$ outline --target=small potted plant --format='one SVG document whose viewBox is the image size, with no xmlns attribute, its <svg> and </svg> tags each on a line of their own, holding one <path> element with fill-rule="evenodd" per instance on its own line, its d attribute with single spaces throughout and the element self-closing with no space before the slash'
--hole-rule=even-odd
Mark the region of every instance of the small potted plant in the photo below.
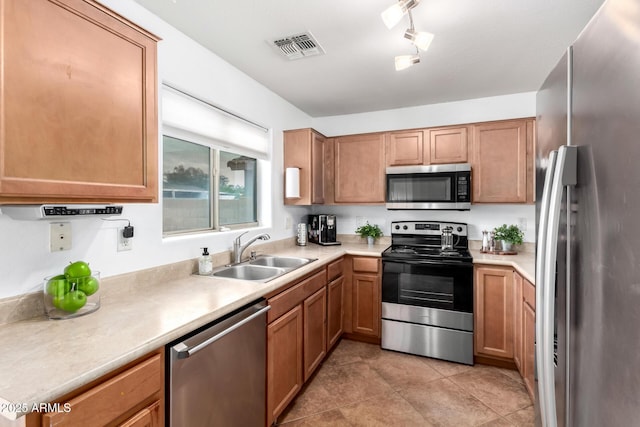
<svg viewBox="0 0 640 427">
<path fill-rule="evenodd" d="M 383 236 L 382 230 L 375 224 L 371 225 L 367 222 L 366 224 L 359 227 L 354 231 L 362 237 L 367 237 L 368 244 L 374 244 L 375 239 Z"/>
<path fill-rule="evenodd" d="M 510 225 L 502 224 L 504 225 L 495 228 L 494 230 L 495 240 L 500 240 L 502 245 L 502 251 L 511 251 L 513 245 L 519 245 L 523 243 L 524 234 L 517 225 Z"/>
</svg>

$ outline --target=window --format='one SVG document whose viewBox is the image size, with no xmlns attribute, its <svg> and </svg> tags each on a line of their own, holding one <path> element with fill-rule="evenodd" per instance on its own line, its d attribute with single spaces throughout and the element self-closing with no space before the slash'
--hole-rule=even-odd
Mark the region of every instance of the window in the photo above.
<svg viewBox="0 0 640 427">
<path fill-rule="evenodd" d="M 220 151 L 207 146 L 175 138 L 165 135 L 163 139 L 163 233 L 176 233 L 218 229 L 222 226 L 227 227 L 253 225 L 257 225 L 256 192 L 257 161 L 253 158 L 229 152 Z"/>
<path fill-rule="evenodd" d="M 178 90 L 164 85 L 162 93 L 163 146 L 163 182 L 162 187 L 163 209 L 163 233 L 168 234 L 183 233 L 258 225 L 258 202 L 257 185 L 259 172 L 258 168 L 259 160 L 267 159 L 269 129 L 247 121 Z"/>
</svg>

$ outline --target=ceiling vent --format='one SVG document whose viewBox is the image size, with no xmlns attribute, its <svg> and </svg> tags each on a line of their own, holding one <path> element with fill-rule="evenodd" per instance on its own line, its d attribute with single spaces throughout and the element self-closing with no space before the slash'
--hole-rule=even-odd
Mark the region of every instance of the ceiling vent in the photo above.
<svg viewBox="0 0 640 427">
<path fill-rule="evenodd" d="M 270 43 L 283 55 L 290 60 L 299 59 L 307 57 L 321 55 L 325 53 L 323 49 L 310 32 L 306 32 L 300 34 L 277 38 L 270 41 Z"/>
</svg>

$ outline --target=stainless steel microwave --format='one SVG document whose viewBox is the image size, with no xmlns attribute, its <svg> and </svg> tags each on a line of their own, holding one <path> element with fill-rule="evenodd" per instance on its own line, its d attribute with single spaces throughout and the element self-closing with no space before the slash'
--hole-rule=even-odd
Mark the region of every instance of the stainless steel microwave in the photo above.
<svg viewBox="0 0 640 427">
<path fill-rule="evenodd" d="M 415 166 L 395 166 L 386 168 L 386 208 L 392 210 L 408 209 L 417 210 L 470 210 L 471 202 L 471 169 L 470 164 L 449 164 L 445 165 Z"/>
</svg>

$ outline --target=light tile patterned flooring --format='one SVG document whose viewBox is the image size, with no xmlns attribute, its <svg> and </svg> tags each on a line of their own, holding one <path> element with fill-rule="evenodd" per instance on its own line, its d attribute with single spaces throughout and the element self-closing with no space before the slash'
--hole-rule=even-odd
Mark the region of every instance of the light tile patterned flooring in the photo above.
<svg viewBox="0 0 640 427">
<path fill-rule="evenodd" d="M 518 372 L 481 365 L 469 366 L 395 352 L 382 350 L 379 346 L 343 339 L 325 361 L 296 398 L 279 418 L 278 423 L 284 427 L 313 426 L 493 426 L 534 426 L 533 406 Z"/>
</svg>

